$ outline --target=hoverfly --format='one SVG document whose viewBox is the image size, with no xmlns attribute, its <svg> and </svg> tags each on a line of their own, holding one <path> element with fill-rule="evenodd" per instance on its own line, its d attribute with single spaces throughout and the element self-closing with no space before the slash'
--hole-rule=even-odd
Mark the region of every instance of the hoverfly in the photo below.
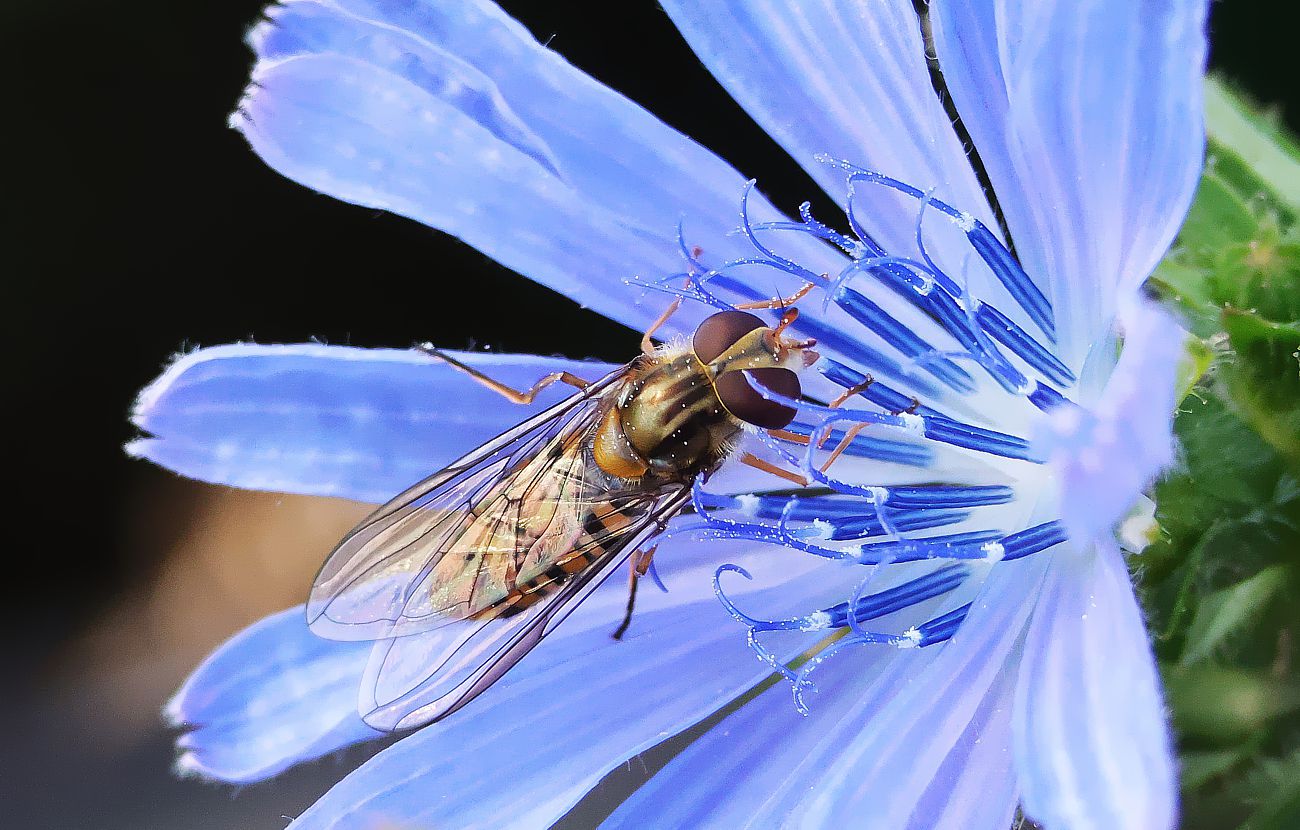
<svg viewBox="0 0 1300 830">
<path fill-rule="evenodd" d="M 516 392 L 430 346 L 424 349 L 513 400 L 526 404 L 542 387 L 560 380 L 582 390 L 503 434 L 394 498 L 359 524 L 330 554 L 315 580 L 306 609 L 311 630 L 329 639 L 376 641 L 362 684 L 361 712 L 369 725 L 390 731 L 442 719 L 470 701 L 512 667 L 621 563 L 630 560 L 628 612 L 614 636 L 620 636 L 630 620 L 637 577 L 645 574 L 654 550 L 638 551 L 689 503 L 693 481 L 714 471 L 734 451 L 745 426 L 778 430 L 791 422 L 795 411 L 756 392 L 745 375 L 788 400 L 801 395 L 797 371 L 815 362 L 814 341 L 789 340 L 782 334 L 798 313 L 788 307 L 775 328 L 743 309 L 722 311 L 704 319 L 687 344 L 653 347 L 650 337 L 677 307 L 675 303 L 642 338 L 642 355 L 592 384 L 563 372 L 546 377 L 526 393 Z M 790 474 L 747 455 L 742 459 L 771 472 Z M 775 308 L 775 301 L 746 306 Z"/>
</svg>

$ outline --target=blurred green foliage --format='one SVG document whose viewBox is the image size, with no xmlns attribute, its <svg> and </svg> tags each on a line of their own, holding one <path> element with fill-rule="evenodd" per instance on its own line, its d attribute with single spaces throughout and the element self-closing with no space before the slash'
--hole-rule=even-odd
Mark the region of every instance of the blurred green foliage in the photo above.
<svg viewBox="0 0 1300 830">
<path fill-rule="evenodd" d="M 1184 828 L 1300 829 L 1300 585 L 1300 228 L 1300 148 L 1279 126 L 1219 80 L 1207 82 L 1207 165 L 1194 203 L 1174 249 L 1149 283 L 1155 293 L 1179 311 L 1192 334 L 1189 366 L 1200 372 L 1176 414 L 1175 429 L 1181 444 L 1180 464 L 1155 486 L 1159 538 L 1131 562 L 1142 593 L 1166 685 L 1181 758 Z"/>
</svg>

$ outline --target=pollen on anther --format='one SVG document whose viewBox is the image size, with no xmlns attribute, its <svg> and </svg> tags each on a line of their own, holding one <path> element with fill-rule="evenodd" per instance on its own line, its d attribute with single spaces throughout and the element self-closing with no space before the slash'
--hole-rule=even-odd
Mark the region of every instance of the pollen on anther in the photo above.
<svg viewBox="0 0 1300 830">
<path fill-rule="evenodd" d="M 901 427 L 908 432 L 923 437 L 925 428 L 925 421 L 923 417 L 914 413 L 900 413 L 897 417 L 902 421 Z"/>
<path fill-rule="evenodd" d="M 758 496 L 753 494 L 738 495 L 734 498 L 737 509 L 743 514 L 752 517 L 757 516 L 760 501 Z"/>
<path fill-rule="evenodd" d="M 825 611 L 819 610 L 807 616 L 800 626 L 800 630 L 806 632 L 824 630 L 830 628 L 833 621 L 831 615 Z"/>
<path fill-rule="evenodd" d="M 896 642 L 897 647 L 904 649 L 920 647 L 923 638 L 922 634 L 915 626 L 905 631 L 902 635 L 900 640 Z"/>
<path fill-rule="evenodd" d="M 993 541 L 982 544 L 980 549 L 985 555 L 986 561 L 993 562 L 1001 561 L 1005 556 L 1006 552 L 1003 544 L 996 541 Z"/>
</svg>

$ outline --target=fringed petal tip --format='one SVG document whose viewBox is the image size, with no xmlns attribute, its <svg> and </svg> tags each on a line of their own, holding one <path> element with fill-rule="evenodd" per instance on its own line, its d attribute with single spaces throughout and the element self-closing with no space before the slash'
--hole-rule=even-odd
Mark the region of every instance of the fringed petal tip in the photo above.
<svg viewBox="0 0 1300 830">
<path fill-rule="evenodd" d="M 173 729 L 184 729 L 192 725 L 186 721 L 184 714 L 184 701 L 185 687 L 183 686 L 166 702 L 161 711 L 161 718 L 165 725 Z"/>
<path fill-rule="evenodd" d="M 301 606 L 264 619 L 230 639 L 204 661 L 162 710 L 165 722 L 184 731 L 177 739 L 176 773 L 232 783 L 247 783 L 267 779 L 290 767 L 381 734 L 365 726 L 356 713 L 356 691 L 368 651 L 368 644 L 340 643 L 319 639 L 307 628 Z"/>
<path fill-rule="evenodd" d="M 179 754 L 172 764 L 172 770 L 175 777 L 186 779 L 192 778 L 215 779 L 193 752 L 186 751 Z"/>
<path fill-rule="evenodd" d="M 1108 536 L 1148 485 L 1173 459 L 1172 422 L 1175 408 L 1176 374 L 1186 334 L 1169 315 L 1148 301 L 1135 299 L 1121 308 L 1120 320 L 1125 338 L 1121 356 L 1097 401 L 1089 406 L 1060 405 L 1048 415 L 1035 443 L 1045 459 L 1059 493 L 1061 517 L 1071 538 L 1082 545 Z"/>
</svg>

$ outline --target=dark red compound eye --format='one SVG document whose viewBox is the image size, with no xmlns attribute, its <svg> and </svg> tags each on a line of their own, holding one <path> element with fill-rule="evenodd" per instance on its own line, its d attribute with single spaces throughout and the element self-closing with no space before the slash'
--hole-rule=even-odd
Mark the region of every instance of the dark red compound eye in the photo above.
<svg viewBox="0 0 1300 830">
<path fill-rule="evenodd" d="M 698 359 L 706 364 L 714 360 L 737 342 L 743 336 L 756 329 L 766 327 L 767 323 L 757 316 L 743 311 L 729 310 L 714 314 L 703 321 L 697 329 L 692 338 L 692 347 Z"/>
<path fill-rule="evenodd" d="M 789 399 L 797 399 L 801 393 L 801 386 L 797 375 L 791 370 L 780 368 L 762 368 L 745 371 L 728 372 L 718 377 L 715 384 L 720 400 L 729 412 L 737 418 L 760 428 L 779 429 L 788 425 L 795 417 L 797 411 L 787 406 L 764 398 L 753 387 L 745 375 L 749 374 L 755 384 L 761 385 L 768 390 Z"/>
</svg>

